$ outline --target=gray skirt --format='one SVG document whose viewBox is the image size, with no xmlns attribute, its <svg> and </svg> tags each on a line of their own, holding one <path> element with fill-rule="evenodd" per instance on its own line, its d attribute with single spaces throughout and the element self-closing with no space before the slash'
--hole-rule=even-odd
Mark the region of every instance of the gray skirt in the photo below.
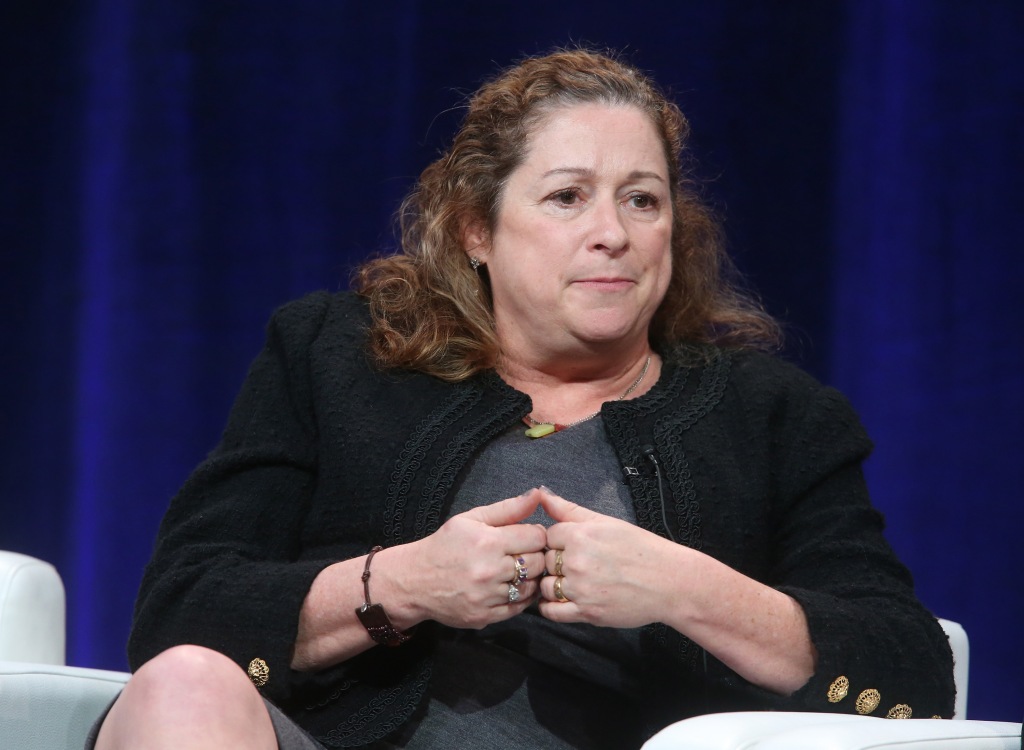
<svg viewBox="0 0 1024 750">
<path fill-rule="evenodd" d="M 277 739 L 279 750 L 325 750 L 324 746 L 319 743 L 310 735 L 289 718 L 277 707 L 272 703 L 264 699 L 264 703 L 270 716 Z M 85 750 L 93 750 L 100 728 L 116 698 L 94 723 L 86 739 Z"/>
</svg>

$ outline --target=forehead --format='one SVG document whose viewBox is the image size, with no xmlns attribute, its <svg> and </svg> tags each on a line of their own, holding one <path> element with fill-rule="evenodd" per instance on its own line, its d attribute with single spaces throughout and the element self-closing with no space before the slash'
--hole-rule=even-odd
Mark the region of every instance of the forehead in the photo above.
<svg viewBox="0 0 1024 750">
<path fill-rule="evenodd" d="M 647 170 L 654 170 L 667 175 L 668 167 L 664 144 L 654 124 L 648 115 L 635 106 L 598 103 L 587 103 L 558 107 L 543 114 L 532 127 L 526 143 L 524 158 L 520 166 L 528 169 L 564 162 L 568 165 L 586 168 L 612 167 L 623 162 L 631 162 L 630 168 L 637 168 L 640 161 Z"/>
</svg>

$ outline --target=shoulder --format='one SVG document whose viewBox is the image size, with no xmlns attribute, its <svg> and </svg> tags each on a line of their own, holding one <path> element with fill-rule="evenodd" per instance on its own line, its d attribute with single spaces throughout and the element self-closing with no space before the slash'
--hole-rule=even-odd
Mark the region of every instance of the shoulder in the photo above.
<svg viewBox="0 0 1024 750">
<path fill-rule="evenodd" d="M 279 306 L 272 314 L 271 325 L 284 329 L 295 329 L 299 330 L 322 327 L 326 325 L 337 326 L 367 324 L 369 317 L 365 300 L 353 292 L 329 292 L 322 290 L 313 292 Z"/>
<path fill-rule="evenodd" d="M 318 340 L 327 339 L 336 341 L 346 339 L 363 340 L 369 321 L 369 316 L 365 300 L 353 292 L 338 292 L 316 291 L 282 305 L 274 311 L 268 324 L 268 338 L 287 348 L 295 346 L 308 348 Z"/>
<path fill-rule="evenodd" d="M 732 351 L 727 354 L 730 361 L 730 390 L 744 412 L 764 420 L 764 425 L 780 438 L 809 453 L 816 453 L 828 446 L 836 447 L 845 446 L 850 452 L 864 456 L 871 451 L 871 443 L 858 415 L 849 401 L 839 390 L 824 384 L 794 364 L 778 356 L 756 351 Z"/>
<path fill-rule="evenodd" d="M 697 377 L 703 381 L 717 381 L 724 387 L 747 398 L 762 400 L 796 399 L 805 398 L 827 389 L 811 375 L 779 356 L 761 351 L 692 344 L 678 347 L 668 352 L 666 358 L 672 371 L 688 372 L 690 378 Z"/>
<path fill-rule="evenodd" d="M 765 397 L 802 399 L 815 396 L 829 389 L 810 374 L 778 355 L 752 350 L 724 350 L 722 354 L 728 359 L 731 379 L 735 386 L 747 392 Z"/>
<path fill-rule="evenodd" d="M 837 390 L 822 383 L 810 374 L 778 355 L 754 350 L 721 348 L 710 346 L 693 346 L 677 349 L 671 356 L 683 369 L 691 372 L 689 380 L 698 380 L 710 391 L 712 382 L 717 384 L 714 410 L 721 416 L 738 419 L 749 427 L 758 426 L 773 433 L 835 435 L 844 434 L 866 449 L 868 442 L 859 418 L 845 396 Z"/>
</svg>

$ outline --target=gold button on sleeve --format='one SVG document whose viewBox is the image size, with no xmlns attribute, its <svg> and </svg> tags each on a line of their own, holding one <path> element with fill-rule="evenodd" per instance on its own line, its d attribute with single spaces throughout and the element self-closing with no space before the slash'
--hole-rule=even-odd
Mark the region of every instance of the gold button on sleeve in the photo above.
<svg viewBox="0 0 1024 750">
<path fill-rule="evenodd" d="M 827 692 L 827 698 L 830 703 L 838 703 L 847 697 L 850 684 L 849 679 L 845 676 L 838 676 L 831 684 Z"/>
<path fill-rule="evenodd" d="M 886 718 L 891 719 L 910 719 L 912 716 L 912 710 L 910 706 L 906 704 L 898 704 L 892 707 L 888 712 Z"/>
<path fill-rule="evenodd" d="M 877 709 L 880 703 L 881 697 L 879 691 L 875 689 L 868 689 L 861 692 L 857 698 L 855 706 L 858 713 L 862 715 L 868 715 Z"/>
<path fill-rule="evenodd" d="M 269 676 L 269 667 L 263 659 L 259 658 L 255 658 L 250 663 L 247 670 L 248 677 L 256 687 L 262 687 L 268 682 Z"/>
</svg>

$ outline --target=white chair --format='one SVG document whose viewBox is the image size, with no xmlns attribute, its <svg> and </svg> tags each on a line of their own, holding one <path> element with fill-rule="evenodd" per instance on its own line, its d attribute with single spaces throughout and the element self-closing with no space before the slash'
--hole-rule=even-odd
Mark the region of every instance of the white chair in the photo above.
<svg viewBox="0 0 1024 750">
<path fill-rule="evenodd" d="M 19 661 L 61 665 L 65 663 L 65 592 L 60 576 L 52 565 L 29 556 L 0 550 L 0 661 Z"/>
<path fill-rule="evenodd" d="M 0 662 L 0 748 L 15 750 L 81 750 L 90 727 L 117 695 L 130 675 L 121 672 L 32 663 Z"/>
<path fill-rule="evenodd" d="M 26 555 L 0 550 L 0 747 L 4 750 L 81 750 L 90 726 L 118 693 L 130 675 L 125 673 L 65 666 L 65 593 L 61 578 L 53 566 Z"/>
</svg>

